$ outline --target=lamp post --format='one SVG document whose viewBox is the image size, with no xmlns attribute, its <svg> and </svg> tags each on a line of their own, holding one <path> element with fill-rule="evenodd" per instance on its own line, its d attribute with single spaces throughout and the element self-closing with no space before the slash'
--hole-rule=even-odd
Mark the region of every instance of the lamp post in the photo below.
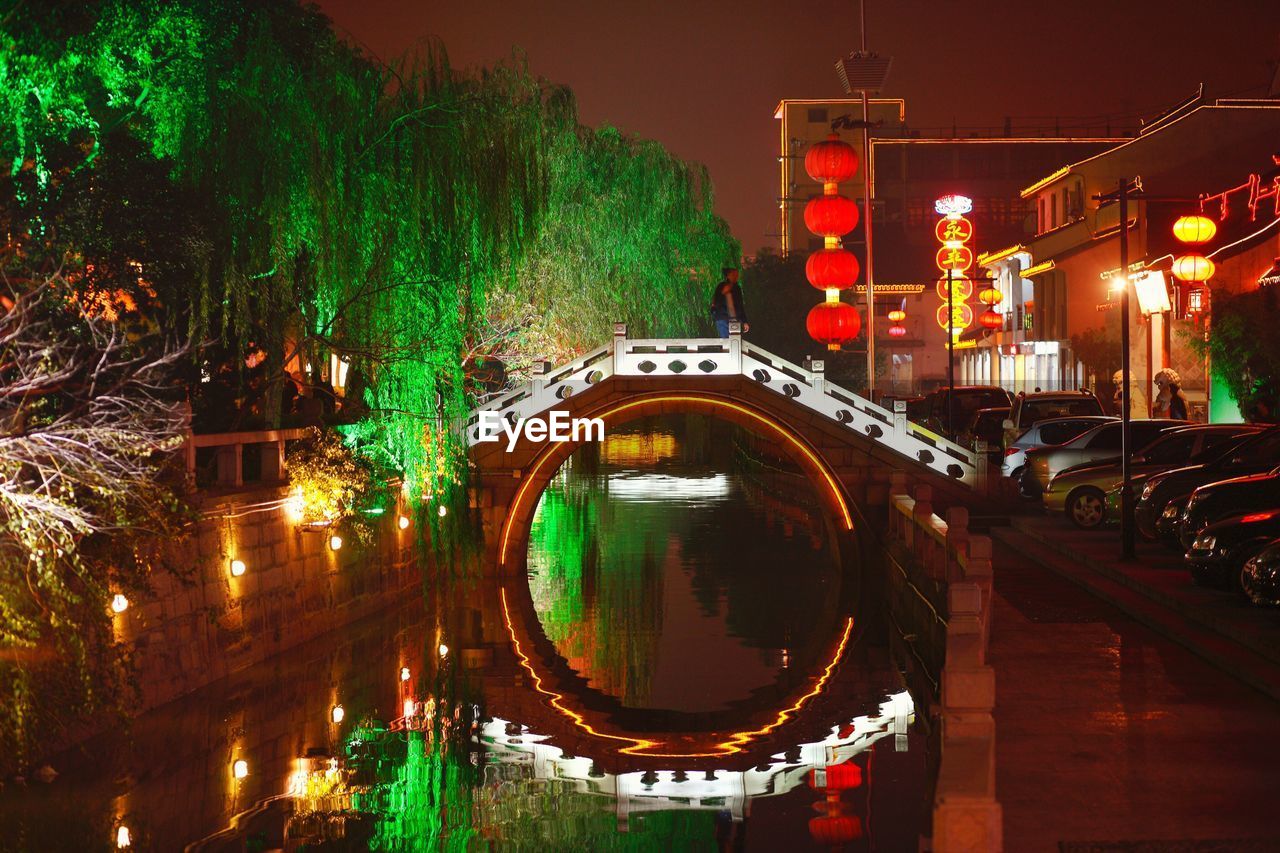
<svg viewBox="0 0 1280 853">
<path fill-rule="evenodd" d="M 1129 262 L 1128 233 L 1128 200 L 1130 195 L 1142 189 L 1140 179 L 1120 178 L 1116 192 L 1094 196 L 1099 201 L 1118 200 L 1120 225 L 1119 231 L 1120 273 L 1123 284 L 1120 301 L 1122 365 L 1121 412 L 1121 513 L 1120 517 L 1121 559 L 1130 560 L 1135 557 L 1134 514 L 1131 462 L 1131 396 Z"/>
</svg>

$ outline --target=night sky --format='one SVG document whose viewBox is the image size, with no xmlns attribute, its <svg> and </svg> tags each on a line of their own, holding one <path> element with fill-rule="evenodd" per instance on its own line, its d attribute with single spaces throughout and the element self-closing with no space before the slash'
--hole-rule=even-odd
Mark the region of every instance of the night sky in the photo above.
<svg viewBox="0 0 1280 853">
<path fill-rule="evenodd" d="M 575 90 L 583 122 L 606 124 L 658 140 L 680 156 L 707 164 L 717 190 L 717 211 L 726 218 L 748 254 L 775 241 L 766 236 L 776 229 L 777 123 L 771 116 L 779 99 L 842 97 L 832 61 L 858 45 L 857 0 L 684 0 L 680 2 L 541 0 L 438 2 L 434 0 L 322 0 L 317 5 L 333 19 L 339 31 L 383 58 L 395 56 L 422 38 L 441 38 L 455 66 L 489 65 L 522 49 L 533 72 Z M 1280 0 L 1078 0 L 1054 3 L 1026 0 L 959 3 L 930 0 L 868 0 L 869 48 L 895 57 L 885 96 L 906 98 L 908 123 L 915 128 L 1002 126 L 1005 116 L 1054 118 L 1149 115 L 1193 93 L 1202 80 L 1211 95 L 1244 97 L 1265 95 L 1273 61 L 1280 53 Z"/>
</svg>

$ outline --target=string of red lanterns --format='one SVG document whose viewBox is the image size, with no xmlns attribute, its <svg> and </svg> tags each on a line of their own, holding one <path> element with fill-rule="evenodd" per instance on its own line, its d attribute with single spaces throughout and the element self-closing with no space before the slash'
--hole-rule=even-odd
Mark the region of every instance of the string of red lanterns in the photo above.
<svg viewBox="0 0 1280 853">
<path fill-rule="evenodd" d="M 1197 319 L 1206 311 L 1207 283 L 1216 271 L 1213 261 L 1195 249 L 1175 258 L 1171 265 L 1171 275 L 1179 281 L 1184 292 L 1186 311 Z M 1179 217 L 1172 226 L 1173 234 L 1178 241 L 1192 247 L 1199 247 L 1213 239 L 1218 228 L 1211 218 L 1196 214 Z"/>
<path fill-rule="evenodd" d="M 812 286 L 825 292 L 826 300 L 811 309 L 806 319 L 806 329 L 813 339 L 835 351 L 856 338 L 861 328 L 861 316 L 852 305 L 842 302 L 838 294 L 856 284 L 860 269 L 856 256 L 841 246 L 841 238 L 855 229 L 860 218 L 856 202 L 838 194 L 838 184 L 856 174 L 859 165 L 857 153 L 833 131 L 825 141 L 813 145 L 805 155 L 805 168 L 811 179 L 823 183 L 823 195 L 810 199 L 804 211 L 805 224 L 811 232 L 824 238 L 824 248 L 812 253 L 806 263 L 806 277 Z"/>
</svg>

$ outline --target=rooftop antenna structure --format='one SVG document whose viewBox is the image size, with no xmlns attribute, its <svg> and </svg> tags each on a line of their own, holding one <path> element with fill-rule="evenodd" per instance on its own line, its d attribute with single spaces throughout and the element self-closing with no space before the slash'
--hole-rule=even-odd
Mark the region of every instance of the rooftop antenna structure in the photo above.
<svg viewBox="0 0 1280 853">
<path fill-rule="evenodd" d="M 860 48 L 835 62 L 836 71 L 846 94 L 860 93 L 862 108 L 863 152 L 863 210 L 865 234 L 866 307 L 868 395 L 873 401 L 876 381 L 875 346 L 874 279 L 873 273 L 870 153 L 870 137 L 869 96 L 881 92 L 889 73 L 893 57 L 883 57 L 867 49 L 866 0 L 859 0 L 860 31 Z"/>
</svg>

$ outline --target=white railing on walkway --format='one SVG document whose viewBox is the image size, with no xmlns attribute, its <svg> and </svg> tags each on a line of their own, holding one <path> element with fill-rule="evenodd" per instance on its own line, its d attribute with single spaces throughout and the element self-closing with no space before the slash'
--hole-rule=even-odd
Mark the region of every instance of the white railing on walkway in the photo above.
<svg viewBox="0 0 1280 853">
<path fill-rule="evenodd" d="M 791 400 L 797 406 L 819 414 L 853 432 L 942 475 L 972 487 L 985 487 L 985 456 L 974 453 L 907 419 L 904 411 L 890 411 L 825 379 L 822 362 L 816 360 L 808 370 L 747 342 L 735 333 L 726 339 L 627 339 L 625 324 L 616 324 L 614 341 L 555 369 L 542 368 L 530 382 L 492 400 L 470 413 L 465 426 L 468 446 L 480 442 L 479 412 L 495 411 L 511 423 L 543 414 L 570 398 L 613 376 L 698 379 L 707 376 L 743 376 Z"/>
</svg>

